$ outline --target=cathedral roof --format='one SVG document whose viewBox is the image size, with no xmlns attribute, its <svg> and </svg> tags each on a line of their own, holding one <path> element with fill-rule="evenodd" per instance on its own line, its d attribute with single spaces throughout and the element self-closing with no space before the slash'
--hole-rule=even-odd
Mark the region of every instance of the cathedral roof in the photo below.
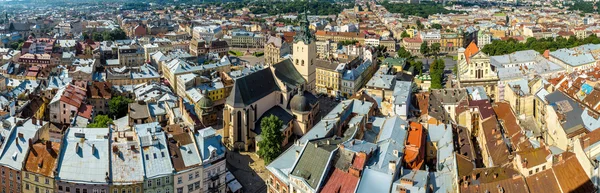
<svg viewBox="0 0 600 193">
<path fill-rule="evenodd" d="M 244 107 L 253 103 L 275 91 L 279 90 L 272 73 L 269 68 L 266 68 L 253 73 L 240 78 L 235 81 L 233 88 L 230 94 L 226 99 L 226 103 L 234 107 Z"/>
</svg>

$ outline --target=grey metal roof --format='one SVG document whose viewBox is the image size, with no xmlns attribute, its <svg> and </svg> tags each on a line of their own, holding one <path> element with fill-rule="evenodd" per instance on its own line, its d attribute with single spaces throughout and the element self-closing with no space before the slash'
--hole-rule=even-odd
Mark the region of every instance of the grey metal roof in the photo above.
<svg viewBox="0 0 600 193">
<path fill-rule="evenodd" d="M 165 134 L 157 121 L 151 123 L 143 124 L 139 124 L 135 125 L 135 129 L 141 142 L 143 162 L 144 172 L 145 170 L 145 176 L 149 179 L 161 177 L 171 175 L 174 169 L 173 168 L 170 157 Z M 147 155 L 149 159 L 145 159 Z M 157 128 L 161 128 L 158 131 Z M 161 156 L 164 154 L 166 156 Z"/>
<path fill-rule="evenodd" d="M 393 91 L 394 100 L 394 104 L 397 105 L 404 105 L 410 103 L 409 99 L 411 94 L 412 94 L 412 82 L 406 81 L 396 81 L 395 84 Z"/>
<path fill-rule="evenodd" d="M 294 88 L 301 85 L 305 83 L 306 81 L 301 74 L 297 71 L 292 62 L 290 59 L 285 59 L 278 63 L 273 65 L 275 77 L 281 81 L 287 86 L 291 88 Z"/>
<path fill-rule="evenodd" d="M 11 133 L 5 141 L 5 143 L 2 148 L 2 155 L 0 158 L 0 165 L 11 168 L 18 171 L 22 170 L 23 165 L 23 161 L 24 162 L 30 147 L 28 141 L 35 136 L 37 130 L 43 126 L 34 124 L 28 119 L 19 119 L 16 121 L 21 121 L 22 125 L 17 125 L 13 124 L 14 127 L 11 131 Z M 23 134 L 23 138 L 19 138 L 19 134 Z"/>
<path fill-rule="evenodd" d="M 572 49 L 560 49 L 553 52 L 550 52 L 550 56 L 554 57 L 568 65 L 575 67 L 587 64 L 594 63 L 595 61 L 594 57 L 589 53 L 579 52 L 581 51 L 576 51 Z"/>
<path fill-rule="evenodd" d="M 66 132 L 62 150 L 58 165 L 58 180 L 69 182 L 93 184 L 104 184 L 108 183 L 106 173 L 111 173 L 109 165 L 110 161 L 109 156 L 109 128 L 74 128 L 72 127 Z M 96 151 L 91 151 L 93 146 Z M 78 150 L 75 149 L 79 146 Z"/>
<path fill-rule="evenodd" d="M 556 91 L 546 95 L 546 99 L 549 105 L 551 105 L 557 114 L 561 114 L 565 116 L 563 120 L 559 120 L 561 123 L 561 125 L 567 135 L 577 131 L 584 127 L 583 121 L 581 117 L 583 110 L 579 105 L 579 104 L 567 96 L 563 93 L 559 91 Z"/>
</svg>

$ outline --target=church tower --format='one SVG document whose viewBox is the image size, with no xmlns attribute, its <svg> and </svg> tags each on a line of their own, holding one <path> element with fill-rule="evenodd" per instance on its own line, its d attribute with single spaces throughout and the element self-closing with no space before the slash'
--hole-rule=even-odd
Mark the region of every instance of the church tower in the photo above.
<svg viewBox="0 0 600 193">
<path fill-rule="evenodd" d="M 306 86 L 306 90 L 313 92 L 315 88 L 316 67 L 314 63 L 315 63 L 317 49 L 316 51 L 315 37 L 311 33 L 309 29 L 309 24 L 306 12 L 305 10 L 304 18 L 301 22 L 300 26 L 301 30 L 297 32 L 294 38 L 293 51 L 292 61 L 296 69 L 303 77 L 307 81 Z"/>
</svg>

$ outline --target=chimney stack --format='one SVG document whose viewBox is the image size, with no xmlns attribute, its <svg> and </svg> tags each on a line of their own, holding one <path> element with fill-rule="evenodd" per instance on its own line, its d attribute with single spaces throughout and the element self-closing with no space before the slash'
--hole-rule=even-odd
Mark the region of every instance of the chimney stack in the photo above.
<svg viewBox="0 0 600 193">
<path fill-rule="evenodd" d="M 396 161 L 395 160 L 391 160 L 393 161 L 390 161 L 388 165 L 390 167 L 388 168 L 392 175 L 394 175 L 396 171 L 397 165 Z"/>
</svg>

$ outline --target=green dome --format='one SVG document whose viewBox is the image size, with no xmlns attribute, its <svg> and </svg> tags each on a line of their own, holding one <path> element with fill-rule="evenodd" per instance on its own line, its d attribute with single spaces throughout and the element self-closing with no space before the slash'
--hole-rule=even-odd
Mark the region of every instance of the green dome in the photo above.
<svg viewBox="0 0 600 193">
<path fill-rule="evenodd" d="M 213 102 L 209 97 L 204 96 L 198 101 L 198 105 L 201 107 L 199 108 L 211 108 L 213 106 Z"/>
</svg>

